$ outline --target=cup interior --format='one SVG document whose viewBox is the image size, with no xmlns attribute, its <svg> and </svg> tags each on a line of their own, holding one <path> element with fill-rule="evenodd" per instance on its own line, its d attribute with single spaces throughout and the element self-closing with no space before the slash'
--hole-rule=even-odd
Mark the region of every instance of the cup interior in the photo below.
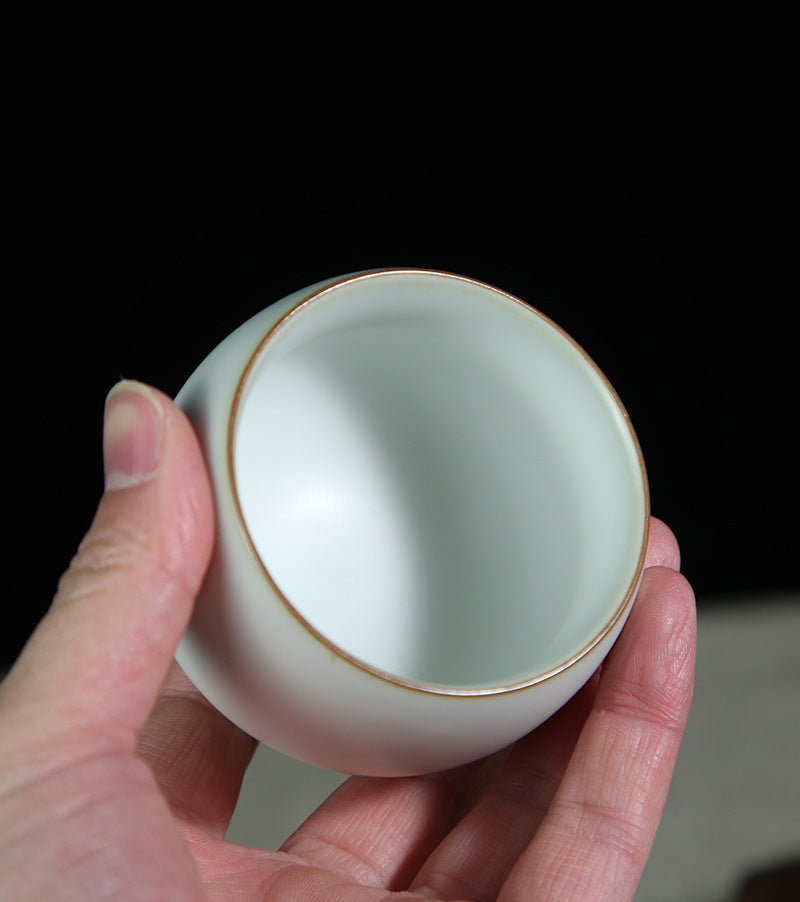
<svg viewBox="0 0 800 902">
<path fill-rule="evenodd" d="M 243 524 L 265 571 L 292 610 L 333 648 L 370 669 L 414 685 L 484 691 L 523 683 L 560 667 L 587 648 L 618 614 L 638 580 L 646 535 L 647 488 L 637 441 L 613 391 L 583 352 L 544 316 L 500 291 L 457 276 L 410 271 L 357 276 L 318 293 L 277 324 L 259 347 L 243 377 L 231 424 L 230 447 L 234 485 Z"/>
</svg>

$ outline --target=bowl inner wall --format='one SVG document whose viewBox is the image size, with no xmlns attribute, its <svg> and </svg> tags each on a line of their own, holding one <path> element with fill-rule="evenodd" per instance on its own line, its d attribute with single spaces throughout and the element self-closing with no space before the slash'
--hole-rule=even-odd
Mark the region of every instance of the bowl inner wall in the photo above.
<svg viewBox="0 0 800 902">
<path fill-rule="evenodd" d="M 601 377 L 575 346 L 541 316 L 498 292 L 456 279 L 410 274 L 356 281 L 322 295 L 284 321 L 261 349 L 247 377 L 234 426 L 233 458 L 236 488 L 244 521 L 265 568 L 290 605 L 330 643 L 365 664 L 408 681 L 458 688 L 489 688 L 515 684 L 558 666 L 582 649 L 615 613 L 635 576 L 644 525 L 644 493 L 637 449 L 622 415 Z"/>
</svg>

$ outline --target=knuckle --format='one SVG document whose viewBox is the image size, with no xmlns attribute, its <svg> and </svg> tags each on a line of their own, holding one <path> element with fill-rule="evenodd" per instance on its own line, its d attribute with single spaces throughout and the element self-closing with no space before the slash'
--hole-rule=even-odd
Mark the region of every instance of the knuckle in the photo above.
<svg viewBox="0 0 800 902">
<path fill-rule="evenodd" d="M 153 554 L 147 537 L 134 524 L 122 521 L 108 527 L 101 525 L 94 525 L 80 544 L 68 568 L 59 581 L 55 602 L 61 604 L 94 592 L 109 580 L 114 581 L 116 577 L 124 578 L 128 573 L 132 579 L 134 573 L 154 563 Z"/>
</svg>

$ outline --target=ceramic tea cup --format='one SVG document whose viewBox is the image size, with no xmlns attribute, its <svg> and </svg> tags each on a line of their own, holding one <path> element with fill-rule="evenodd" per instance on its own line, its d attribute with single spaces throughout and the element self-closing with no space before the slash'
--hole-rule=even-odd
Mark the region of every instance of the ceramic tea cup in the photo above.
<svg viewBox="0 0 800 902">
<path fill-rule="evenodd" d="M 598 667 L 624 624 L 641 579 L 649 522 L 648 488 L 641 452 L 627 415 L 611 386 L 584 352 L 548 318 L 503 291 L 465 277 L 439 272 L 397 269 L 358 273 L 315 284 L 267 308 L 225 339 L 198 368 L 176 398 L 199 434 L 216 496 L 217 542 L 208 575 L 177 656 L 180 664 L 207 699 L 247 733 L 285 753 L 334 770 L 371 775 L 405 775 L 456 766 L 498 750 L 535 728 L 569 699 Z"/>
</svg>

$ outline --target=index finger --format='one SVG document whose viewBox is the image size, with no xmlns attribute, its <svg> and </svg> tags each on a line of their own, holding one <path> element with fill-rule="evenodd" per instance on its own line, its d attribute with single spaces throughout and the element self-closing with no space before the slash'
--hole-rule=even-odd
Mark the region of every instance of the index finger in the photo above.
<svg viewBox="0 0 800 902">
<path fill-rule="evenodd" d="M 512 871 L 500 895 L 500 902 L 539 898 L 560 902 L 590 898 L 596 902 L 632 899 L 646 861 L 662 811 L 690 704 L 694 670 L 696 626 L 693 592 L 684 578 L 670 567 L 654 566 L 645 571 L 640 592 L 628 622 L 603 667 L 594 706 L 586 721 L 562 782 L 539 829 Z"/>
<path fill-rule="evenodd" d="M 675 570 L 680 570 L 681 556 L 677 540 L 674 534 L 664 522 L 651 516 L 648 544 L 645 561 L 645 567 L 662 566 Z"/>
</svg>

